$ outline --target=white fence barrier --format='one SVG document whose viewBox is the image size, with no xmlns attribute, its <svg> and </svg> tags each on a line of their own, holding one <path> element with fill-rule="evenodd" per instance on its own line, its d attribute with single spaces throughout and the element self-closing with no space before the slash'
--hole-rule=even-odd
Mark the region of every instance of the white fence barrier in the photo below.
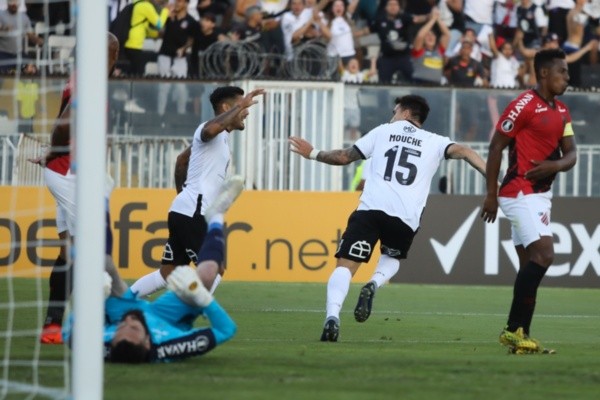
<svg viewBox="0 0 600 400">
<path fill-rule="evenodd" d="M 251 188 L 262 190 L 315 190 L 332 191 L 347 190 L 342 185 L 341 168 L 308 161 L 289 154 L 286 135 L 268 137 L 268 129 L 258 135 L 248 132 L 240 133 L 234 144 L 234 159 L 238 163 L 233 170 L 246 176 Z M 138 188 L 173 188 L 175 159 L 179 153 L 189 145 L 188 138 L 114 137 L 107 153 L 107 165 L 117 187 Z M 26 160 L 43 153 L 46 144 L 36 136 L 0 136 L 0 185 L 43 185 L 42 169 Z M 559 173 L 553 186 L 555 195 L 564 196 L 600 197 L 600 145 L 578 145 L 578 162 L 572 170 L 565 173 Z M 465 162 L 452 160 L 443 162 L 438 175 L 448 177 L 448 193 L 464 195 L 479 195 L 485 193 L 485 183 L 483 177 Z M 468 144 L 485 159 L 487 158 L 488 142 L 473 142 Z M 503 176 L 507 164 L 505 155 L 499 176 Z M 317 138 L 317 147 L 330 148 L 328 144 L 320 143 Z M 243 137 L 249 143 L 239 143 Z M 290 128 L 292 135 L 296 128 Z"/>
<path fill-rule="evenodd" d="M 234 166 L 237 172 L 246 177 L 246 187 L 261 190 L 285 190 L 336 191 L 343 190 L 343 169 L 307 160 L 289 152 L 288 138 L 296 135 L 307 140 L 320 149 L 343 148 L 343 135 L 344 87 L 342 83 L 313 82 L 245 81 L 240 83 L 246 92 L 259 88 L 266 88 L 266 94 L 250 112 L 247 122 L 247 132 L 233 134 Z"/>
<path fill-rule="evenodd" d="M 178 154 L 189 145 L 187 138 L 168 138 L 115 137 L 111 139 L 107 152 L 107 165 L 108 171 L 114 179 L 116 187 L 139 188 L 163 188 L 174 187 L 174 174 L 175 160 Z M 1 137 L 0 144 L 0 185 L 39 186 L 44 184 L 42 168 L 38 165 L 32 163 L 27 160 L 42 155 L 48 147 L 48 136 L 22 134 Z"/>
<path fill-rule="evenodd" d="M 557 174 L 553 187 L 553 193 L 558 196 L 583 197 L 600 197 L 600 145 L 578 145 L 578 160 L 574 168 L 569 171 Z M 440 169 L 440 176 L 448 177 L 448 192 L 458 194 L 480 195 L 485 193 L 486 189 L 484 178 L 466 163 L 453 160 L 443 163 Z M 466 143 L 485 159 L 487 159 L 489 142 Z M 508 155 L 505 150 L 499 177 L 503 177 L 506 170 Z"/>
</svg>

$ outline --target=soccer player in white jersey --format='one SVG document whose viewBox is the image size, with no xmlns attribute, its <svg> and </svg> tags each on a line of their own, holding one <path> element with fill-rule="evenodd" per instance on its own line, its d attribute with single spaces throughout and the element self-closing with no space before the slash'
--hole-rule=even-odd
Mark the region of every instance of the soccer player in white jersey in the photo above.
<svg viewBox="0 0 600 400">
<path fill-rule="evenodd" d="M 321 341 L 338 341 L 341 308 L 347 295 L 352 277 L 362 263 L 369 261 L 377 241 L 381 242 L 381 256 L 372 278 L 361 290 L 354 314 L 356 321 L 363 322 L 367 320 L 371 312 L 373 298 L 377 289 L 395 275 L 399 269 L 401 259 L 405 259 L 416 234 L 429 192 L 431 181 L 442 159 L 463 159 L 485 176 L 485 161 L 470 148 L 453 142 L 448 138 L 422 129 L 430 109 L 425 99 L 415 94 L 397 98 L 391 123 L 380 125 L 355 142 L 352 147 L 328 151 L 317 150 L 306 140 L 296 137 L 289 137 L 290 150 L 306 158 L 332 165 L 345 165 L 361 159 L 371 159 L 366 180 L 358 208 L 350 215 L 346 229 L 336 253 L 337 266 L 329 278 L 327 289 L 326 316 Z"/>
<path fill-rule="evenodd" d="M 187 265 L 191 262 L 197 264 L 197 253 L 200 249 L 207 231 L 207 227 L 212 223 L 223 223 L 221 215 L 221 220 L 207 221 L 203 218 L 208 205 L 212 203 L 220 190 L 229 171 L 231 156 L 229 144 L 230 131 L 245 129 L 244 121 L 249 113 L 248 109 L 258 102 L 255 98 L 265 93 L 263 89 L 257 89 L 244 96 L 244 91 L 235 85 L 216 88 L 209 98 L 216 116 L 212 119 L 199 125 L 194 134 L 192 145 L 178 157 L 178 165 L 185 165 L 185 159 L 189 157 L 187 169 L 187 175 L 180 191 L 172 203 L 168 215 L 169 237 L 164 249 L 160 269 L 142 277 L 131 286 L 131 290 L 140 297 L 150 294 L 166 286 L 166 279 L 176 266 Z M 213 293 L 224 271 L 222 269 L 210 288 Z"/>
</svg>

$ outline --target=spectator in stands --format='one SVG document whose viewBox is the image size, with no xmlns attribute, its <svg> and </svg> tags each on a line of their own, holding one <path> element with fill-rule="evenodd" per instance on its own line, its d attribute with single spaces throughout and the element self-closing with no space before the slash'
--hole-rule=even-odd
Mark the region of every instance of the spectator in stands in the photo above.
<svg viewBox="0 0 600 400">
<path fill-rule="evenodd" d="M 259 6 L 256 5 L 248 7 L 245 11 L 245 18 L 243 22 L 233 27 L 230 36 L 235 40 L 241 40 L 258 43 L 262 45 L 261 37 L 262 31 L 263 15 Z"/>
<path fill-rule="evenodd" d="M 437 0 L 404 0 L 404 12 L 411 15 L 427 15 L 431 13 L 433 8 L 436 6 Z M 417 24 L 412 24 L 411 28 L 409 33 L 411 38 L 414 38 L 424 22 Z"/>
<path fill-rule="evenodd" d="M 222 29 L 216 26 L 216 17 L 210 13 L 204 13 L 200 18 L 199 24 L 195 33 L 190 60 L 190 77 L 195 78 L 203 78 L 203 72 L 200 63 L 200 53 L 205 51 L 212 45 L 218 41 L 228 40 L 228 38 Z M 195 84 L 190 86 L 190 94 L 192 98 L 194 115 L 199 117 L 201 114 L 202 105 L 201 98 L 204 90 L 202 85 Z"/>
<path fill-rule="evenodd" d="M 474 30 L 476 37 L 476 39 L 480 46 L 481 52 L 484 57 L 481 61 L 486 66 L 492 54 L 488 44 L 488 38 L 490 33 L 493 32 L 493 12 L 495 0 L 464 0 L 465 26 Z"/>
<path fill-rule="evenodd" d="M 460 40 L 463 32 L 465 32 L 465 20 L 463 12 L 463 0 L 439 0 L 438 5 L 441 15 L 441 19 L 450 31 L 450 39 L 448 44 L 446 47 L 446 56 L 449 57 L 449 52 L 453 50 Z"/>
<path fill-rule="evenodd" d="M 259 0 L 235 0 L 233 19 L 233 24 L 240 24 L 244 22 L 245 18 L 245 13 L 248 8 L 254 6 L 258 6 L 262 2 Z"/>
<path fill-rule="evenodd" d="M 377 74 L 376 62 L 376 58 L 372 58 L 370 61 L 370 68 L 367 70 L 361 70 L 360 66 L 360 62 L 357 57 L 353 57 L 347 62 L 345 67 L 342 72 L 341 77 L 341 81 L 347 83 L 356 83 L 354 84 L 369 82 L 375 82 Z"/>
<path fill-rule="evenodd" d="M 289 0 L 237 0 L 235 4 L 235 20 L 242 21 L 242 16 L 246 21 L 246 12 L 250 7 L 254 7 L 260 11 L 262 15 L 261 26 L 261 32 L 262 44 L 266 52 L 273 54 L 282 54 L 285 52 L 284 37 L 280 23 L 280 17 L 285 11 Z M 268 62 L 273 65 L 277 64 L 279 60 L 272 58 Z"/>
<path fill-rule="evenodd" d="M 568 35 L 567 30 L 567 15 L 569 12 L 575 5 L 574 0 L 548 0 L 547 5 L 548 14 L 549 19 L 548 24 L 548 33 L 556 33 L 558 36 L 561 44 L 565 41 Z"/>
<path fill-rule="evenodd" d="M 344 129 L 345 131 L 344 140 L 350 142 L 356 141 L 360 136 L 361 111 L 359 105 L 359 87 L 352 85 L 345 85 L 344 98 Z M 367 82 L 377 82 L 376 58 L 372 57 L 370 64 L 370 69 L 366 70 L 361 70 L 358 58 L 351 58 L 342 72 L 341 77 L 341 81 L 345 83 L 360 84 Z"/>
<path fill-rule="evenodd" d="M 313 25 L 314 22 L 312 13 L 304 13 L 305 7 L 305 0 L 290 0 L 290 10 L 284 13 L 281 18 L 281 26 L 284 38 L 285 54 L 287 60 L 292 61 L 294 54 L 294 47 L 304 41 L 315 37 L 316 33 Z"/>
<path fill-rule="evenodd" d="M 594 38 L 600 38 L 600 0 L 589 0 L 591 1 L 584 6 L 584 11 L 590 16 L 590 20 L 588 24 L 589 30 L 589 34 Z M 593 65 L 598 63 L 598 55 L 600 52 L 600 48 L 596 47 L 590 51 L 589 59 L 589 63 Z"/>
<path fill-rule="evenodd" d="M 493 15 L 493 28 L 495 37 L 504 39 L 512 42 L 517 26 L 517 0 L 495 0 Z"/>
<path fill-rule="evenodd" d="M 517 32 L 522 32 L 522 37 L 523 45 L 528 48 L 537 48 L 541 46 L 542 31 L 540 25 L 538 6 L 531 0 L 521 0 L 521 2 L 516 9 L 517 21 Z M 515 45 L 516 44 L 516 37 L 515 40 Z"/>
<path fill-rule="evenodd" d="M 329 57 L 339 57 L 340 62 L 339 69 L 341 70 L 347 64 L 350 59 L 354 58 L 356 54 L 354 42 L 354 37 L 351 22 L 352 12 L 346 9 L 346 4 L 344 0 L 334 0 L 331 7 L 326 13 L 326 23 L 321 23 L 320 26 L 323 38 L 328 41 L 327 48 L 327 53 Z M 356 8 L 359 0 L 351 0 L 352 10 Z"/>
<path fill-rule="evenodd" d="M 480 44 L 477 40 L 476 34 L 474 30 L 470 28 L 466 28 L 458 43 L 454 47 L 453 49 L 446 51 L 446 55 L 447 59 L 457 56 L 460 52 L 462 47 L 462 43 L 466 41 L 471 43 L 472 47 L 470 57 L 474 59 L 479 62 L 481 62 L 483 58 Z"/>
<path fill-rule="evenodd" d="M 490 86 L 496 88 L 516 88 L 522 86 L 524 72 L 524 68 L 519 62 L 514 55 L 514 49 L 511 42 L 501 37 L 496 38 L 493 33 L 489 35 L 490 47 L 492 51 L 493 57 L 491 64 L 490 75 Z"/>
<path fill-rule="evenodd" d="M 230 0 L 198 0 L 197 8 L 197 12 L 200 17 L 204 14 L 209 13 L 215 15 L 217 21 L 217 25 L 226 30 L 230 28 L 232 21 L 233 14 L 234 10 L 230 3 Z"/>
<path fill-rule="evenodd" d="M 410 46 L 412 41 L 409 35 L 410 26 L 415 23 L 425 22 L 428 16 L 414 16 L 403 12 L 401 7 L 400 0 L 384 0 L 385 4 L 385 13 L 376 19 L 370 30 L 377 33 L 381 43 L 380 54 L 378 61 L 378 68 L 379 82 L 388 83 L 392 82 L 393 77 L 396 72 L 400 72 L 404 81 L 411 82 L 413 70 L 410 54 Z"/>
<path fill-rule="evenodd" d="M 444 70 L 444 74 L 447 80 L 450 85 L 465 87 L 483 86 L 487 86 L 487 82 L 484 69 L 481 63 L 470 57 L 472 51 L 473 43 L 465 40 L 462 43 L 459 55 L 448 60 Z M 456 126 L 456 131 L 464 135 L 462 140 L 467 141 L 472 141 L 478 139 L 479 130 L 479 118 L 480 106 L 479 102 L 462 101 L 457 103 Z"/>
<path fill-rule="evenodd" d="M 187 52 L 192 46 L 194 39 L 194 35 L 197 30 L 196 26 L 199 23 L 191 17 L 187 11 L 187 7 L 189 0 L 175 0 L 173 9 L 165 24 L 162 34 L 163 41 L 159 50 L 158 59 L 158 71 L 161 78 L 186 78 L 188 75 L 188 69 Z M 177 114 L 184 114 L 186 110 L 186 106 L 188 97 L 188 92 L 185 83 L 175 83 L 173 97 L 177 104 Z M 158 114 L 162 117 L 165 113 L 167 104 L 167 100 L 173 84 L 164 82 L 159 84 L 158 93 Z"/>
<path fill-rule="evenodd" d="M 264 15 L 262 9 L 258 6 L 249 6 L 245 12 L 245 22 L 232 30 L 233 36 L 236 40 L 252 41 L 257 43 L 260 47 L 262 53 L 277 54 L 283 54 L 284 49 L 283 36 L 279 28 L 271 29 L 266 28 L 267 23 L 263 17 Z"/>
<path fill-rule="evenodd" d="M 495 0 L 464 0 L 464 11 L 466 27 L 474 30 L 477 36 L 485 25 L 492 29 L 493 21 L 493 12 Z"/>
<path fill-rule="evenodd" d="M 278 26 L 273 29 L 265 29 L 266 24 L 263 18 L 263 12 L 259 6 L 251 6 L 246 9 L 245 22 L 233 28 L 229 36 L 234 41 L 254 42 L 256 46 L 255 52 L 261 53 L 270 55 L 262 57 L 262 69 L 267 75 L 271 73 L 271 68 L 276 69 L 280 63 L 280 56 L 284 52 L 283 36 Z"/>
<path fill-rule="evenodd" d="M 173 9 L 173 5 L 166 5 L 167 0 L 151 0 L 149 1 L 138 1 L 133 9 L 129 34 L 128 39 L 124 44 L 125 54 L 130 64 L 129 69 L 129 73 L 136 76 L 143 76 L 148 59 L 143 50 L 144 41 L 147 37 L 156 38 L 159 36 L 159 31 L 163 28 L 171 10 Z M 160 10 L 160 14 L 157 10 Z"/>
<path fill-rule="evenodd" d="M 566 21 L 567 29 L 567 35 L 566 40 L 562 46 L 563 49 L 567 55 L 575 53 L 581 49 L 584 41 L 584 32 L 589 20 L 589 16 L 584 11 L 584 6 L 587 2 L 587 0 L 575 0 L 575 6 L 568 12 Z M 570 77 L 569 84 L 577 87 L 581 86 L 581 60 L 568 63 Z"/>
<path fill-rule="evenodd" d="M 534 86 L 536 83 L 535 75 L 533 72 L 533 58 L 539 49 L 535 48 L 528 48 L 524 47 L 520 33 L 517 33 L 516 40 L 518 50 L 522 54 L 526 61 L 527 65 L 526 70 L 528 74 L 528 78 L 525 83 L 529 86 Z M 598 39 L 593 39 L 577 51 L 566 56 L 566 60 L 568 64 L 576 62 L 588 52 L 593 49 L 598 47 Z M 560 48 L 559 38 L 556 33 L 551 33 L 543 37 L 541 49 L 545 49 Z"/>
<path fill-rule="evenodd" d="M 359 0 L 356 11 L 354 15 L 361 19 L 366 20 L 368 26 L 370 26 L 376 18 L 380 0 Z"/>
<path fill-rule="evenodd" d="M 43 45 L 43 39 L 35 35 L 32 28 L 30 20 L 25 12 L 19 12 L 19 0 L 7 0 L 7 9 L 0 11 L 0 72 L 4 73 L 14 71 L 17 66 L 17 60 L 18 54 L 22 52 L 23 37 L 27 37 L 30 42 L 36 45 Z"/>
<path fill-rule="evenodd" d="M 413 81 L 417 83 L 435 84 L 439 85 L 442 81 L 444 62 L 444 56 L 450 37 L 450 32 L 447 26 L 442 21 L 439 9 L 435 8 L 432 12 L 431 18 L 420 28 L 413 42 L 411 54 L 414 72 L 413 73 Z M 439 39 L 439 41 L 435 29 L 436 26 L 441 33 Z"/>
<path fill-rule="evenodd" d="M 450 85 L 466 87 L 483 86 L 487 86 L 487 81 L 482 64 L 471 57 L 473 43 L 467 40 L 463 40 L 459 54 L 453 58 L 449 59 L 444 69 L 444 73 Z"/>
<path fill-rule="evenodd" d="M 200 18 L 199 24 L 195 26 L 196 30 L 194 33 L 194 39 L 190 59 L 190 76 L 196 78 L 200 76 L 199 53 L 204 51 L 215 42 L 228 39 L 227 37 L 220 27 L 216 27 L 216 16 L 210 13 L 204 13 Z"/>
<path fill-rule="evenodd" d="M 280 21 L 281 16 L 287 9 L 288 4 L 288 0 L 263 0 L 259 2 L 265 21 L 264 28 L 268 31 L 272 30 L 276 30 L 281 38 L 281 43 L 283 43 L 283 34 L 281 30 Z"/>
</svg>

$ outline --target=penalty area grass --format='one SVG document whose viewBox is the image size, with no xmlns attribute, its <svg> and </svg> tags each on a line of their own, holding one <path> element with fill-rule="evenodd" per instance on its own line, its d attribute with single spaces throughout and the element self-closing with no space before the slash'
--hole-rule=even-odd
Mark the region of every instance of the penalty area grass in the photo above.
<svg viewBox="0 0 600 400">
<path fill-rule="evenodd" d="M 498 334 L 505 324 L 512 293 L 512 287 L 450 286 L 391 284 L 379 290 L 375 296 L 373 312 L 367 322 L 354 322 L 353 311 L 361 285 L 352 284 L 342 312 L 339 343 L 319 342 L 324 318 L 325 284 L 293 283 L 248 283 L 223 281 L 215 296 L 238 324 L 238 333 L 233 339 L 204 356 L 175 363 L 143 365 L 105 365 L 104 398 L 109 399 L 326 399 L 511 399 L 597 399 L 600 383 L 600 291 L 596 289 L 564 289 L 540 287 L 531 334 L 545 346 L 558 350 L 556 355 L 510 355 L 498 342 Z M 27 359 L 32 353 L 32 337 L 18 337 L 11 344 L 11 359 Z M 36 310 L 23 309 L 14 317 L 18 326 L 31 324 L 38 319 Z M 63 346 L 42 346 L 42 359 L 62 360 Z M 15 293 L 23 297 L 32 283 L 16 279 Z M 10 367 L 12 379 L 28 381 L 27 372 Z M 56 372 L 45 372 L 40 379 L 48 381 L 63 379 L 58 367 Z M 0 344 L 4 353 L 4 338 Z M 1 309 L 0 317 L 8 311 Z"/>
</svg>

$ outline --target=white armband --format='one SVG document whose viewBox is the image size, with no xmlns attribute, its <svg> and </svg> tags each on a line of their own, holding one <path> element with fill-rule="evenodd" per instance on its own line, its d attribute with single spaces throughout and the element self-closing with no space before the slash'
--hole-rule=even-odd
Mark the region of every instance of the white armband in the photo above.
<svg viewBox="0 0 600 400">
<path fill-rule="evenodd" d="M 316 160 L 317 158 L 318 153 L 321 151 L 317 149 L 313 149 L 310 153 L 309 158 L 313 160 Z"/>
</svg>

